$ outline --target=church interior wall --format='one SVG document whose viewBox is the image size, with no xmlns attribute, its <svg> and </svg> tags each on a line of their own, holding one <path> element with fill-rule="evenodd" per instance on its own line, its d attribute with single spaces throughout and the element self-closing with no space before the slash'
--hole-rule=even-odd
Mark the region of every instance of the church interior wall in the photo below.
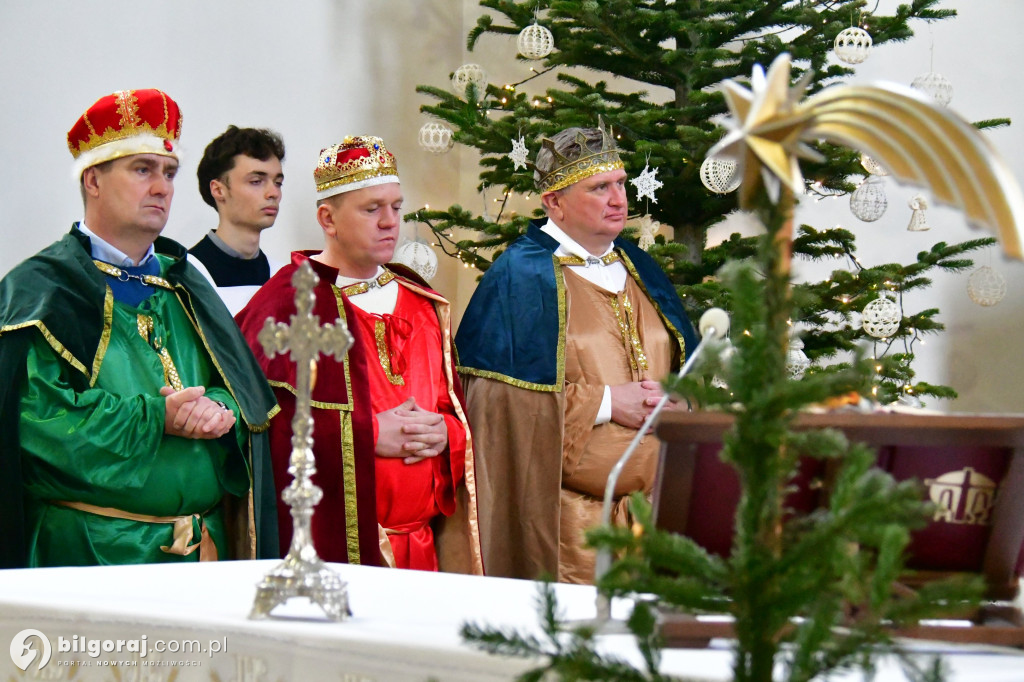
<svg viewBox="0 0 1024 682">
<path fill-rule="evenodd" d="M 184 115 L 183 160 L 166 235 L 190 246 L 217 223 L 214 211 L 203 203 L 196 188 L 195 168 L 206 144 L 229 124 L 275 128 L 287 144 L 284 199 L 276 225 L 263 236 L 265 251 L 281 260 L 293 249 L 318 249 L 323 241 L 314 219 L 313 165 L 320 149 L 350 133 L 382 136 L 398 157 L 407 209 L 456 203 L 480 211 L 475 150 L 457 148 L 448 154 L 431 154 L 418 147 L 417 132 L 426 119 L 417 109 L 429 99 L 415 92 L 416 84 L 446 85 L 450 72 L 465 62 L 478 62 L 498 79 L 519 80 L 529 67 L 515 60 L 514 39 L 485 38 L 474 52 L 467 52 L 464 38 L 480 10 L 474 0 L 305 0 L 293 3 L 182 0 L 170 5 L 108 0 L 50 0 L 44 3 L 0 3 L 0 55 L 5 106 L 0 111 L 0 206 L 0 274 L 59 237 L 82 215 L 64 134 L 89 104 L 116 89 L 154 87 L 163 89 L 179 102 Z M 1014 84 L 1014 74 L 1024 60 L 1024 48 L 1017 34 L 1023 9 L 1018 0 L 949 0 L 941 5 L 959 10 L 959 19 L 919 26 L 917 40 L 876 48 L 858 72 L 857 81 L 889 80 L 905 84 L 931 69 L 946 76 L 956 89 L 951 106 L 970 120 L 1009 116 L 1015 125 L 986 133 L 1019 181 L 1024 180 L 1024 95 Z M 967 298 L 967 273 L 937 275 L 933 288 L 907 295 L 908 309 L 938 307 L 949 331 L 915 347 L 919 379 L 951 385 L 961 393 L 957 400 L 932 402 L 928 407 L 955 412 L 1024 412 L 1024 364 L 1016 361 L 1024 336 L 1024 265 L 1003 260 L 995 248 L 976 257 L 977 265 L 991 265 L 1007 279 L 1007 295 L 998 305 L 984 309 Z M 864 224 L 851 215 L 847 199 L 802 200 L 796 220 L 821 227 L 841 224 L 857 233 L 860 259 L 866 263 L 905 262 L 938 241 L 956 242 L 977 236 L 953 210 L 929 208 L 930 232 L 906 232 L 912 190 L 900 189 L 890 179 L 886 185 L 890 208 L 880 221 Z M 465 308 L 478 275 L 442 255 L 433 286 L 451 298 L 457 315 Z M 527 212 L 540 204 L 536 196 L 515 198 L 514 209 Z M 823 267 L 802 265 L 801 276 L 818 277 Z M 526 86 L 541 91 L 553 82 L 548 75 Z M 895 0 L 879 0 L 880 10 L 893 10 Z M 405 224 L 403 235 L 417 236 L 415 224 Z"/>
</svg>

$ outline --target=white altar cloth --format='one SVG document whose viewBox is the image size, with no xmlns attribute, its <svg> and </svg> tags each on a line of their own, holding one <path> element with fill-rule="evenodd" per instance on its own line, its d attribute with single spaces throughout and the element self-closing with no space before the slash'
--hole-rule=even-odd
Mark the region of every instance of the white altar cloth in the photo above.
<svg viewBox="0 0 1024 682">
<path fill-rule="evenodd" d="M 45 635 L 52 648 L 50 663 L 38 670 L 34 660 L 25 672 L 15 666 L 11 656 L 0 654 L 0 679 L 100 680 L 237 682 L 331 680 L 346 682 L 433 680 L 441 682 L 509 680 L 538 662 L 487 655 L 463 643 L 458 630 L 466 621 L 539 633 L 536 606 L 538 587 L 533 582 L 338 565 L 332 565 L 348 584 L 352 619 L 339 623 L 325 622 L 317 608 L 299 599 L 275 610 L 271 620 L 248 620 L 256 585 L 277 561 L 38 569 L 0 571 L 0 653 L 20 632 L 31 627 Z M 954 682 L 1024 682 L 1024 655 L 1011 651 L 927 644 L 927 651 L 947 650 Z M 691 680 L 729 680 L 729 643 L 716 641 L 710 649 L 666 651 L 663 669 Z M 594 616 L 594 588 L 558 584 L 557 595 L 564 614 L 571 619 Z M 90 655 L 88 647 L 104 641 L 145 641 L 147 654 L 111 651 Z M 602 644 L 619 656 L 640 661 L 629 636 L 607 636 Z M 883 665 L 878 681 L 903 680 L 896 667 Z M 26 641 L 41 654 L 41 641 L 33 636 Z M 625 615 L 628 605 L 617 603 L 615 615 Z M 185 642 L 195 642 L 199 650 L 187 651 Z M 833 679 L 861 679 L 858 674 Z M 153 651 L 159 641 L 165 652 Z"/>
</svg>

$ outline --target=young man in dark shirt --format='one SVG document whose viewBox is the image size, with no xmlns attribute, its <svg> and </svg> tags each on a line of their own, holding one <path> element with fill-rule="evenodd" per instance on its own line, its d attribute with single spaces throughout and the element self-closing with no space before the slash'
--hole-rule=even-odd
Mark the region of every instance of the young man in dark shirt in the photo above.
<svg viewBox="0 0 1024 682">
<path fill-rule="evenodd" d="M 240 128 L 232 125 L 206 147 L 197 172 L 200 192 L 205 202 L 218 211 L 219 225 L 189 250 L 192 262 L 212 283 L 232 314 L 237 313 L 282 264 L 270 260 L 260 248 L 260 236 L 263 230 L 272 226 L 277 218 L 282 193 L 284 146 L 280 136 L 266 129 Z"/>
</svg>

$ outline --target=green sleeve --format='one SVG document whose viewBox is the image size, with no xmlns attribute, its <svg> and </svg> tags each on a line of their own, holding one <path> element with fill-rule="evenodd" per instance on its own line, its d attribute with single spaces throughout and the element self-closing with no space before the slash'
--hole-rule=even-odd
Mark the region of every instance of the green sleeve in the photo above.
<svg viewBox="0 0 1024 682">
<path fill-rule="evenodd" d="M 223 402 L 233 413 L 236 419 L 236 422 L 233 428 L 234 442 L 237 446 L 239 454 L 247 452 L 248 442 L 248 429 L 246 428 L 240 408 L 230 392 L 225 388 L 215 386 L 207 388 L 205 395 L 212 400 Z M 248 457 L 245 457 L 246 462 L 248 467 Z M 225 434 L 224 438 L 227 439 L 229 434 Z"/>
<path fill-rule="evenodd" d="M 38 338 L 27 351 L 26 378 L 21 387 L 19 430 L 22 450 L 33 458 L 58 470 L 68 472 L 85 485 L 102 487 L 110 481 L 130 486 L 141 486 L 148 476 L 164 435 L 165 399 L 158 395 L 117 395 L 98 388 L 75 390 L 65 373 L 73 370 L 56 355 L 43 339 Z"/>
</svg>

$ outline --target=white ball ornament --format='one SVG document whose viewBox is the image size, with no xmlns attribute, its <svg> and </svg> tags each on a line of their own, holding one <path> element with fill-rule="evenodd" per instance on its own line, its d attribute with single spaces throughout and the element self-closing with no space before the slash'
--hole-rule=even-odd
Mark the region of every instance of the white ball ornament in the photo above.
<svg viewBox="0 0 1024 682">
<path fill-rule="evenodd" d="M 862 313 L 862 327 L 866 333 L 876 338 L 888 338 L 898 330 L 902 317 L 899 307 L 896 302 L 884 295 L 883 295 L 866 305 Z"/>
<path fill-rule="evenodd" d="M 910 86 L 926 94 L 938 104 L 943 107 L 948 106 L 953 97 L 953 87 L 950 81 L 939 73 L 931 72 L 915 77 Z"/>
<path fill-rule="evenodd" d="M 887 176 L 889 173 L 884 167 L 871 157 L 863 153 L 860 160 L 862 166 L 865 170 L 865 171 L 871 175 L 880 176 Z"/>
<path fill-rule="evenodd" d="M 869 179 L 854 191 L 850 198 L 850 210 L 859 219 L 865 222 L 872 222 L 878 220 L 884 213 L 887 207 L 887 198 L 882 184 Z"/>
<path fill-rule="evenodd" d="M 463 65 L 456 69 L 452 75 L 451 80 L 452 87 L 455 92 L 463 97 L 466 96 L 468 88 L 471 84 L 475 86 L 477 97 L 482 97 L 487 80 L 487 76 L 483 69 L 477 64 L 471 63 Z"/>
<path fill-rule="evenodd" d="M 447 123 L 439 121 L 429 121 L 420 128 L 419 135 L 419 143 L 422 148 L 429 152 L 438 154 L 447 152 L 454 146 L 453 135 L 453 130 Z"/>
<path fill-rule="evenodd" d="M 1007 288 L 1005 279 L 1000 273 L 988 266 L 982 266 L 971 274 L 968 281 L 968 294 L 971 300 L 980 306 L 989 307 L 996 305 L 1004 298 Z"/>
<path fill-rule="evenodd" d="M 426 242 L 417 239 L 407 241 L 398 248 L 394 255 L 394 260 L 411 268 L 427 281 L 431 280 L 437 271 L 437 256 Z"/>
<path fill-rule="evenodd" d="M 535 22 L 521 31 L 517 39 L 517 47 L 519 54 L 528 59 L 542 59 L 552 52 L 554 45 L 554 40 L 551 31 Z"/>
<path fill-rule="evenodd" d="M 858 27 L 850 27 L 840 32 L 836 37 L 834 43 L 834 52 L 839 60 L 848 64 L 860 64 L 866 60 L 872 46 L 872 38 L 868 32 Z"/>
<path fill-rule="evenodd" d="M 736 190 L 742 181 L 737 171 L 737 165 L 735 161 L 707 156 L 702 163 L 700 170 L 700 175 L 702 182 L 707 189 L 718 194 L 725 194 Z"/>
</svg>

